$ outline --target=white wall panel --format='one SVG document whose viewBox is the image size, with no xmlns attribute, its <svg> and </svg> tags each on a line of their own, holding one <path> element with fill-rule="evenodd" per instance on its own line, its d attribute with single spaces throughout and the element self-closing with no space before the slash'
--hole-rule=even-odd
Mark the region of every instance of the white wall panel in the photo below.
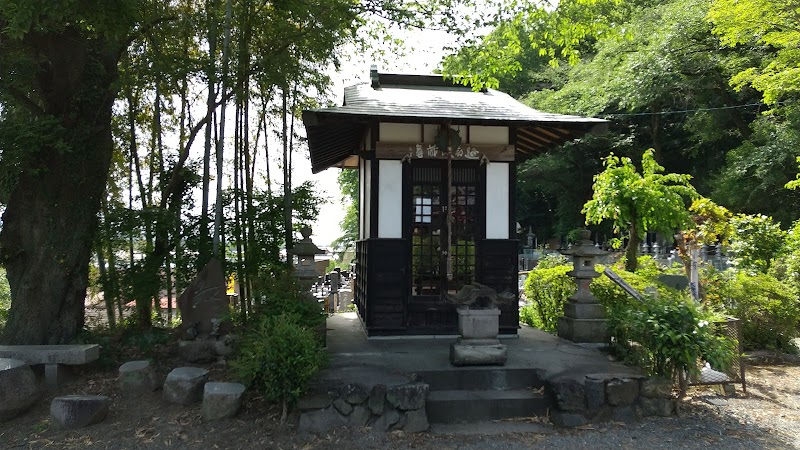
<svg viewBox="0 0 800 450">
<path fill-rule="evenodd" d="M 402 238 L 402 162 L 393 160 L 380 160 L 378 196 L 378 238 Z"/>
<path fill-rule="evenodd" d="M 418 143 L 422 137 L 422 128 L 421 124 L 389 123 L 380 123 L 379 130 L 379 141 L 389 143 Z"/>
<path fill-rule="evenodd" d="M 486 239 L 509 239 L 509 213 L 510 209 L 509 186 L 509 163 L 488 163 L 486 167 Z"/>
<path fill-rule="evenodd" d="M 474 125 L 470 127 L 469 135 L 470 139 L 470 144 L 500 144 L 509 145 L 509 131 L 508 127 L 490 126 L 480 126 Z"/>
</svg>

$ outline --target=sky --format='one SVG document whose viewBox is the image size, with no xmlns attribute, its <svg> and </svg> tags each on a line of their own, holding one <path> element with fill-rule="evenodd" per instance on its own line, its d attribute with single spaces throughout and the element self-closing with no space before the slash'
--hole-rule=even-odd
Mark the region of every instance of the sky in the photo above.
<svg viewBox="0 0 800 450">
<path fill-rule="evenodd" d="M 406 55 L 385 62 L 353 62 L 359 59 L 354 57 L 351 61 L 343 61 L 342 69 L 339 73 L 331 74 L 335 84 L 331 91 L 336 95 L 335 103 L 341 106 L 344 87 L 369 80 L 370 64 L 375 63 L 379 71 L 385 73 L 409 73 L 428 74 L 434 72 L 445 53 L 443 48 L 453 43 L 454 39 L 443 31 L 425 30 L 412 32 L 399 32 L 400 37 L 404 38 L 407 44 Z M 342 234 L 339 225 L 345 214 L 345 206 L 342 202 L 337 180 L 338 173 L 342 169 L 330 168 L 317 174 L 312 174 L 307 151 L 294 161 L 293 184 L 298 184 L 307 180 L 312 180 L 321 193 L 332 201 L 322 206 L 317 222 L 313 226 L 312 240 L 320 247 L 327 246 Z"/>
</svg>

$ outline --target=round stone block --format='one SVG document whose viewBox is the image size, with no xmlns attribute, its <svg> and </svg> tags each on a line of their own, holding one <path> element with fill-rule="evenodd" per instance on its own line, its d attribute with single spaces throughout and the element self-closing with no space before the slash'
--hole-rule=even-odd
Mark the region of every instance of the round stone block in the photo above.
<svg viewBox="0 0 800 450">
<path fill-rule="evenodd" d="M 139 360 L 137 361 L 130 361 L 123 364 L 119 367 L 119 383 L 122 394 L 128 396 L 134 396 L 155 391 L 159 388 L 161 384 L 150 362 L 146 360 Z"/>
<path fill-rule="evenodd" d="M 207 380 L 209 375 L 208 370 L 200 368 L 190 367 L 181 367 L 172 370 L 168 375 L 164 384 L 164 399 L 169 402 L 187 405 L 201 400 L 203 392 L 203 387 Z"/>
<path fill-rule="evenodd" d="M 58 427 L 62 429 L 76 429 L 100 422 L 107 416 L 109 408 L 109 398 L 105 396 L 93 395 L 69 395 L 67 396 L 57 397 L 52 400 L 50 408 L 50 414 L 51 418 Z"/>
<path fill-rule="evenodd" d="M 205 384 L 203 396 L 202 412 L 203 420 L 210 421 L 231 417 L 237 414 L 241 406 L 242 398 L 245 388 L 244 384 L 236 383 L 210 382 Z"/>
<path fill-rule="evenodd" d="M 23 361 L 16 359 L 4 358 L 0 358 L 0 423 L 10 420 L 18 416 L 32 406 L 38 398 L 39 392 L 35 376 L 30 367 Z"/>
</svg>

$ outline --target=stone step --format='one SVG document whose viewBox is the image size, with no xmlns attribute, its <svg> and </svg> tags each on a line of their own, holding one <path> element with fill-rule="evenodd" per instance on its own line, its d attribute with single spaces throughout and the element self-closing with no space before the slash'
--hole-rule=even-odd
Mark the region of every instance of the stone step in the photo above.
<svg viewBox="0 0 800 450">
<path fill-rule="evenodd" d="M 492 421 L 447 424 L 443 423 L 433 424 L 430 430 L 432 434 L 448 436 L 470 436 L 481 435 L 485 436 L 500 435 L 514 433 L 530 433 L 544 435 L 554 434 L 556 432 L 554 427 L 546 421 L 518 420 L 496 420 Z"/>
<path fill-rule="evenodd" d="M 434 370 L 417 372 L 421 379 L 430 386 L 431 391 L 442 390 L 504 390 L 527 389 L 537 389 L 544 385 L 536 370 L 524 368 L 512 368 L 467 367 L 463 368 L 451 368 L 443 370 Z"/>
<path fill-rule="evenodd" d="M 439 390 L 431 391 L 428 397 L 426 407 L 429 423 L 444 423 L 477 422 L 522 417 L 545 416 L 553 401 L 545 394 L 529 389 L 515 389 L 513 390 Z"/>
</svg>

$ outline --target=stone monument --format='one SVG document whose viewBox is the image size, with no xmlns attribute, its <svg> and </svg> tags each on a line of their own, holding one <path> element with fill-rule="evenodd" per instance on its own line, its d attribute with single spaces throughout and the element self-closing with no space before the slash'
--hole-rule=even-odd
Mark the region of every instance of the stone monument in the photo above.
<svg viewBox="0 0 800 450">
<path fill-rule="evenodd" d="M 507 347 L 498 340 L 500 309 L 495 305 L 516 300 L 516 295 L 509 293 L 498 294 L 494 289 L 476 282 L 464 286 L 456 295 L 445 294 L 447 299 L 457 304 L 459 331 L 460 336 L 456 342 L 451 344 L 450 351 L 450 360 L 452 364 L 457 366 L 470 365 L 504 365 L 507 359 Z"/>
<path fill-rule="evenodd" d="M 196 276 L 189 285 L 178 298 L 178 307 L 181 311 L 183 339 L 178 342 L 178 350 L 184 359 L 190 362 L 212 362 L 219 356 L 227 356 L 232 350 L 232 339 L 229 335 L 231 325 L 229 303 L 226 293 L 226 281 L 222 267 L 219 261 L 212 258 Z"/>
<path fill-rule="evenodd" d="M 564 316 L 558 319 L 558 336 L 576 343 L 582 343 L 603 344 L 607 343 L 607 330 L 604 307 L 592 294 L 589 287 L 593 279 L 602 275 L 595 270 L 596 257 L 606 255 L 607 252 L 595 247 L 593 242 L 590 238 L 591 234 L 590 230 L 580 230 L 580 243 L 567 250 L 561 252 L 565 255 L 572 256 L 574 268 L 567 274 L 575 278 L 577 290 L 568 300 L 564 307 Z"/>
</svg>

